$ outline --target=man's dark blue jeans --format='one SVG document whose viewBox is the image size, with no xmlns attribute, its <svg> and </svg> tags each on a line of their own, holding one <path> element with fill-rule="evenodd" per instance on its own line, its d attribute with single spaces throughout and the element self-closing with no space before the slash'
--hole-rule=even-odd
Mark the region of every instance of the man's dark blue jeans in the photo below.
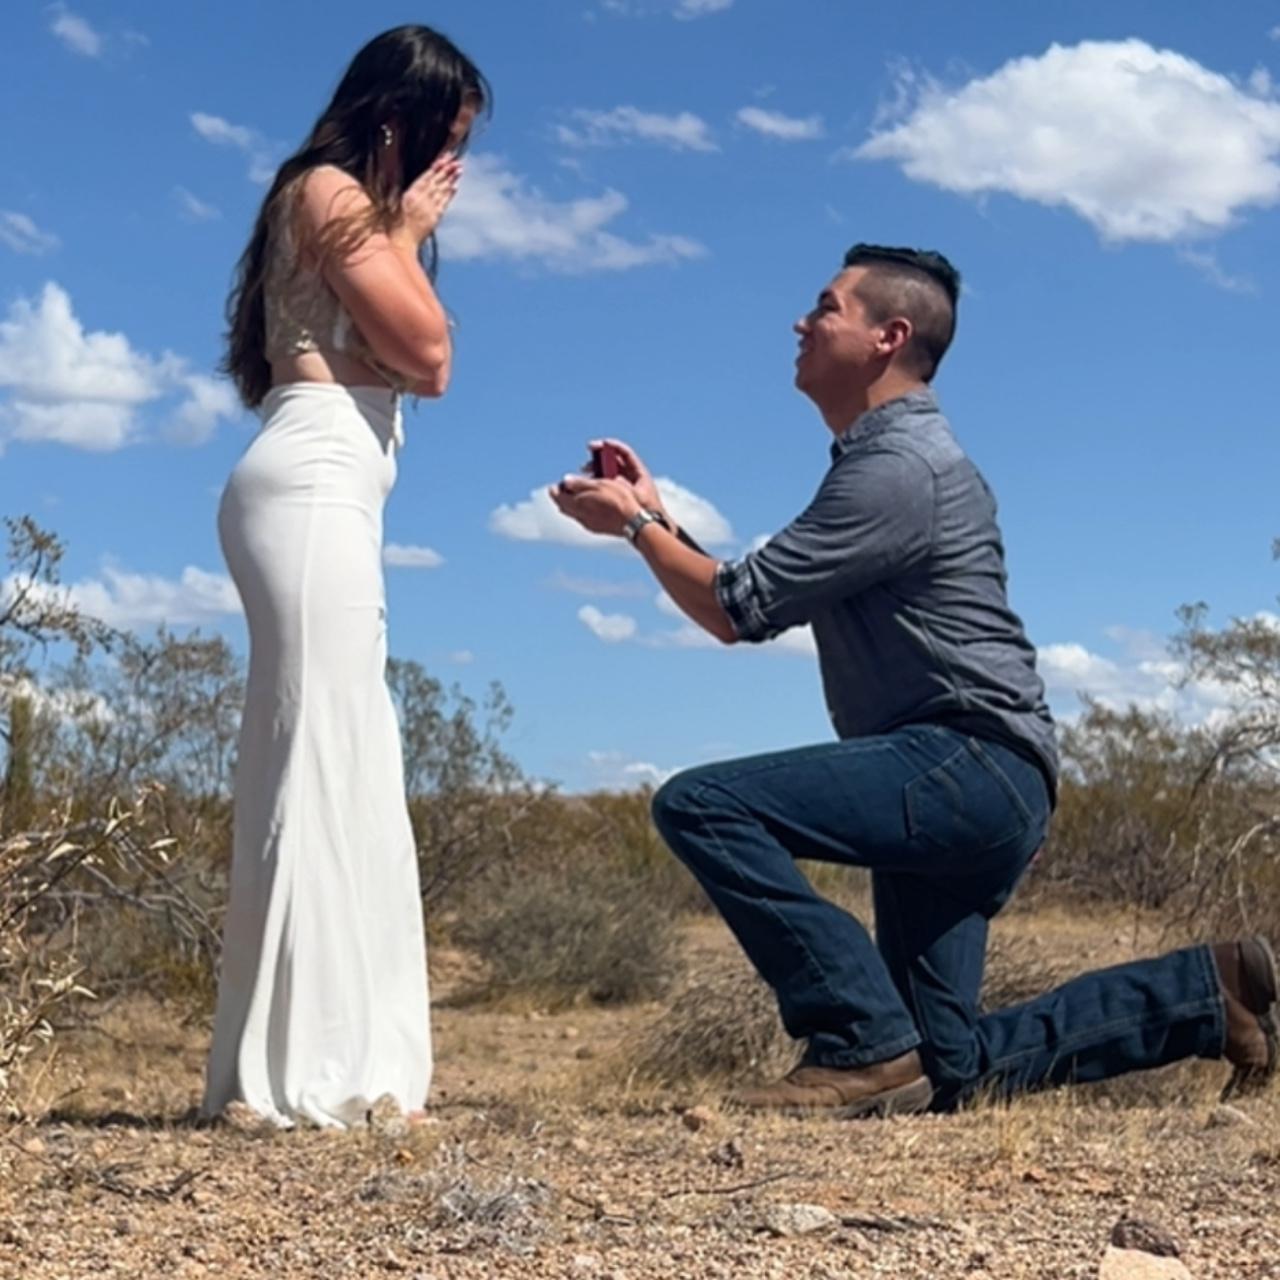
<svg viewBox="0 0 1280 1280">
<path fill-rule="evenodd" d="M 757 969 L 775 991 L 786 1031 L 807 1043 L 806 1062 L 851 1068 L 918 1050 L 943 1109 L 983 1088 L 999 1095 L 1072 1081 L 1093 1081 L 1190 1057 L 1220 1057 L 1225 1034 L 1223 1001 L 1212 954 L 1201 946 L 1084 975 L 1027 1002 L 985 1015 L 978 1010 L 989 921 L 1005 903 L 1046 833 L 1051 805 L 1042 771 L 1016 751 L 936 725 L 917 725 L 890 733 L 693 768 L 667 781 L 654 798 L 654 818 L 667 843 L 698 879 Z M 817 894 L 796 864 L 797 858 L 869 867 L 874 895 L 876 942 L 853 916 Z"/>
</svg>

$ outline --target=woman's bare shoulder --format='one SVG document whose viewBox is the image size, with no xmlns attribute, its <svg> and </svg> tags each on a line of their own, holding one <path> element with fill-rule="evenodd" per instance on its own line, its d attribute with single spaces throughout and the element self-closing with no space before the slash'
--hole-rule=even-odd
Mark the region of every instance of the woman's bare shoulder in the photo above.
<svg viewBox="0 0 1280 1280">
<path fill-rule="evenodd" d="M 351 175 L 334 165 L 324 164 L 307 169 L 295 179 L 299 213 L 304 223 L 316 230 L 332 219 L 357 214 L 369 208 L 371 202 L 363 186 Z"/>
</svg>

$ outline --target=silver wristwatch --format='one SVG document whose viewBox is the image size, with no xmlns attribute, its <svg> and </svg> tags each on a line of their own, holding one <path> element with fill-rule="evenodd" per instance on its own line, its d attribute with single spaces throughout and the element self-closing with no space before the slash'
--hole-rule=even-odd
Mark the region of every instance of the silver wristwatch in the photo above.
<svg viewBox="0 0 1280 1280">
<path fill-rule="evenodd" d="M 622 531 L 627 540 L 634 544 L 641 529 L 651 523 L 659 523 L 665 528 L 670 528 L 668 522 L 662 513 L 651 509 L 641 509 L 625 523 Z"/>
</svg>

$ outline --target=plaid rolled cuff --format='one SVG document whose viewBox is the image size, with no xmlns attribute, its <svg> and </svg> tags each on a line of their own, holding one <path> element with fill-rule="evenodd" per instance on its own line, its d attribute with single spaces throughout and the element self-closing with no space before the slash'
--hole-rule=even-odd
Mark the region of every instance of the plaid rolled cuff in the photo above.
<svg viewBox="0 0 1280 1280">
<path fill-rule="evenodd" d="M 759 642 L 770 638 L 778 632 L 767 620 L 757 599 L 757 593 L 747 557 L 738 560 L 721 562 L 715 575 L 714 586 L 718 602 L 730 621 L 739 640 L 750 642 Z"/>
</svg>

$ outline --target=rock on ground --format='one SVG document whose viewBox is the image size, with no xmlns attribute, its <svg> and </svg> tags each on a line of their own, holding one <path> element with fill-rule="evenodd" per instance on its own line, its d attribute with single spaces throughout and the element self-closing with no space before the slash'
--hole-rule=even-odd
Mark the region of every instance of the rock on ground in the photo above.
<svg viewBox="0 0 1280 1280">
<path fill-rule="evenodd" d="M 839 1219 L 823 1206 L 814 1204 L 797 1203 L 771 1205 L 765 1210 L 762 1221 L 765 1229 L 776 1236 L 783 1237 L 806 1235 L 831 1229 L 839 1224 Z"/>
<path fill-rule="evenodd" d="M 1109 1246 L 1103 1257 L 1099 1272 L 1099 1280 L 1193 1280 L 1191 1273 L 1178 1258 L 1159 1256 L 1139 1250 L 1124 1249 Z"/>
</svg>

